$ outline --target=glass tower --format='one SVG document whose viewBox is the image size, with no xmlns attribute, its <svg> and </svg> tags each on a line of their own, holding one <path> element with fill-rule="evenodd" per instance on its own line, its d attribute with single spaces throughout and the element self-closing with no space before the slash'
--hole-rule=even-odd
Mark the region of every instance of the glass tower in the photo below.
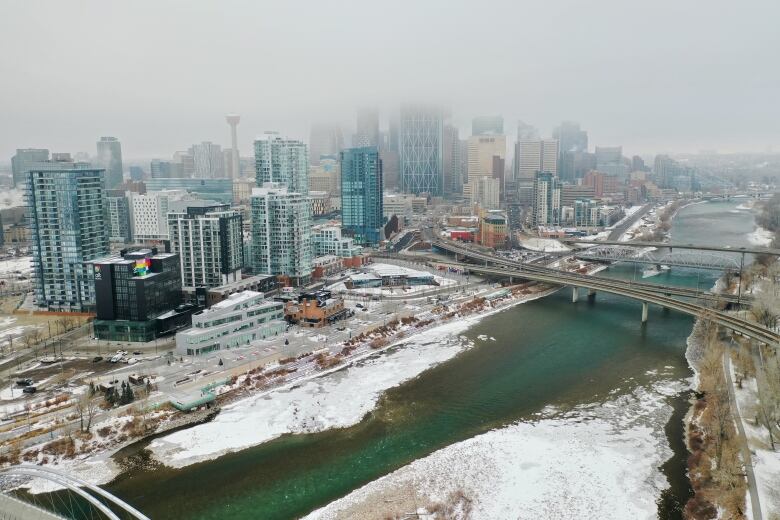
<svg viewBox="0 0 780 520">
<path fill-rule="evenodd" d="M 403 192 L 418 194 L 425 193 L 435 196 L 443 195 L 443 150 L 442 146 L 443 118 L 442 110 L 436 107 L 406 105 L 401 108 L 400 127 L 400 164 L 401 188 Z"/>
<path fill-rule="evenodd" d="M 376 147 L 350 148 L 341 152 L 341 182 L 342 222 L 343 228 L 349 232 L 359 244 L 376 246 L 381 239 L 383 215 L 382 164 L 379 158 L 379 153 Z"/>
<path fill-rule="evenodd" d="M 309 190 L 308 171 L 308 156 L 307 147 L 303 142 L 283 137 L 275 132 L 267 132 L 255 142 L 256 183 L 259 187 L 267 183 L 280 183 L 284 185 L 292 192 L 307 195 Z"/>
</svg>

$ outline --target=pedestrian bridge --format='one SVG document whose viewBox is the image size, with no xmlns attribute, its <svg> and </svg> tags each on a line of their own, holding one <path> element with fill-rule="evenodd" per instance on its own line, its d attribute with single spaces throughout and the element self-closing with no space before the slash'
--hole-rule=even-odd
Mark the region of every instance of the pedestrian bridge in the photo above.
<svg viewBox="0 0 780 520">
<path fill-rule="evenodd" d="M 734 256 L 727 253 L 710 251 L 692 250 L 656 249 L 646 248 L 640 249 L 636 247 L 613 245 L 606 245 L 587 248 L 575 252 L 575 257 L 583 260 L 599 262 L 629 262 L 703 269 L 740 271 L 740 264 Z"/>
<path fill-rule="evenodd" d="M 19 465 L 6 468 L 0 470 L 0 482 L 4 487 L 32 479 L 42 479 L 64 490 L 56 493 L 14 495 L 11 491 L 0 491 L 0 520 L 52 520 L 57 519 L 74 520 L 83 518 L 117 520 L 123 519 L 142 520 L 150 520 L 143 513 L 99 487 L 55 469 L 32 465 Z"/>
</svg>

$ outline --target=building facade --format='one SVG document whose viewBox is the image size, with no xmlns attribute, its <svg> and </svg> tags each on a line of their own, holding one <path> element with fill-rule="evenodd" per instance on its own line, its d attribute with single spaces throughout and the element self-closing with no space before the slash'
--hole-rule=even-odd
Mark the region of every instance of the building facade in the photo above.
<svg viewBox="0 0 780 520">
<path fill-rule="evenodd" d="M 224 157 L 221 146 L 210 142 L 206 141 L 199 144 L 193 145 L 190 150 L 193 160 L 194 176 L 199 179 L 209 179 L 222 178 L 226 177 L 224 166 Z"/>
<path fill-rule="evenodd" d="M 374 147 L 365 147 L 348 149 L 341 152 L 341 215 L 343 228 L 353 236 L 359 244 L 375 246 L 380 242 L 382 234 L 383 214 L 383 189 L 382 166 L 378 150 Z"/>
<path fill-rule="evenodd" d="M 243 222 L 240 213 L 231 209 L 227 204 L 202 207 L 192 206 L 185 209 L 168 213 L 167 219 L 171 244 L 171 251 L 179 255 L 182 285 L 185 290 L 193 290 L 198 287 L 218 287 L 241 279 L 241 271 L 244 265 L 242 228 Z"/>
<path fill-rule="evenodd" d="M 349 258 L 360 255 L 362 248 L 356 244 L 353 238 L 343 236 L 341 227 L 332 225 L 321 225 L 313 228 L 312 235 L 313 257 L 330 256 L 334 256 L 344 258 Z"/>
<path fill-rule="evenodd" d="M 13 185 L 22 189 L 28 178 L 27 174 L 36 163 L 42 163 L 49 160 L 49 149 L 17 149 L 15 154 L 11 160 Z"/>
<path fill-rule="evenodd" d="M 401 108 L 400 116 L 400 162 L 401 190 L 407 193 L 421 194 L 426 193 L 436 197 L 443 194 L 443 116 L 441 108 L 417 105 L 406 105 Z"/>
<path fill-rule="evenodd" d="M 308 155 L 306 145 L 300 141 L 282 137 L 278 132 L 266 132 L 263 136 L 255 141 L 256 181 L 257 186 L 262 186 L 266 183 L 280 183 L 284 185 L 291 191 L 306 196 L 309 190 L 308 173 Z"/>
<path fill-rule="evenodd" d="M 468 182 L 463 189 L 464 195 L 471 196 L 479 179 L 483 177 L 490 177 L 494 176 L 494 158 L 506 159 L 506 137 L 502 135 L 473 135 L 468 140 Z M 502 177 L 504 172 L 500 172 Z"/>
<path fill-rule="evenodd" d="M 229 295 L 226 299 L 215 304 L 209 308 L 194 314 L 192 318 L 192 328 L 176 333 L 176 352 L 180 355 L 197 356 L 209 353 L 248 345 L 253 341 L 264 339 L 282 334 L 286 329 L 284 318 L 284 303 L 267 300 L 262 293 L 251 291 L 244 291 Z"/>
<path fill-rule="evenodd" d="M 123 183 L 123 166 L 122 159 L 121 144 L 117 138 L 113 137 L 101 137 L 97 144 L 97 161 L 101 168 L 105 169 L 105 185 L 106 189 L 114 189 Z"/>
<path fill-rule="evenodd" d="M 52 310 L 81 312 L 91 310 L 94 305 L 94 288 L 90 271 L 85 262 L 107 255 L 109 251 L 108 227 L 105 219 L 106 209 L 105 205 L 104 170 L 91 168 L 83 164 L 70 162 L 52 163 L 45 169 L 33 169 L 28 172 L 28 180 L 25 195 L 29 213 L 33 259 L 33 285 L 37 304 Z"/>
<path fill-rule="evenodd" d="M 283 283 L 295 285 L 305 285 L 310 280 L 312 268 L 312 255 L 311 232 L 312 225 L 311 206 L 308 198 L 299 193 L 289 191 L 286 187 L 273 183 L 267 183 L 263 187 L 254 189 L 251 200 L 252 230 L 252 269 L 255 274 L 272 274 L 280 277 Z"/>
<path fill-rule="evenodd" d="M 537 172 L 534 181 L 534 190 L 533 221 L 535 226 L 556 226 L 560 224 L 561 200 L 561 191 L 559 182 L 557 178 L 553 173 L 547 172 Z"/>
<path fill-rule="evenodd" d="M 233 180 L 225 178 L 204 179 L 196 178 L 156 178 L 145 181 L 147 191 L 178 190 L 184 190 L 194 197 L 206 200 L 215 201 L 225 204 L 230 204 L 233 199 Z"/>
<path fill-rule="evenodd" d="M 109 238 L 110 242 L 128 243 L 132 241 L 131 221 L 130 212 L 129 201 L 125 193 L 120 190 L 107 190 L 106 204 L 107 210 L 107 221 Z"/>
</svg>

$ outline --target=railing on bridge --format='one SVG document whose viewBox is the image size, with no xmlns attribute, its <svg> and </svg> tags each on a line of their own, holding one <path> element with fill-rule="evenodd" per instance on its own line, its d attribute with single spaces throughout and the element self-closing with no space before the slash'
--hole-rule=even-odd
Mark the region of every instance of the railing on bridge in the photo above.
<svg viewBox="0 0 780 520">
<path fill-rule="evenodd" d="M 628 246 L 596 246 L 575 252 L 575 256 L 580 259 L 599 262 L 630 262 L 704 269 L 740 271 L 740 264 L 736 258 L 728 254 L 721 254 L 707 251 L 673 250 L 659 250 L 651 251 Z"/>
</svg>

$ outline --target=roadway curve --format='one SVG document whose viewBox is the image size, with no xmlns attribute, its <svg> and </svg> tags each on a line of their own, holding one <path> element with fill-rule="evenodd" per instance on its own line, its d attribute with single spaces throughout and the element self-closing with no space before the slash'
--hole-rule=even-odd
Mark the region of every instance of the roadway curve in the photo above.
<svg viewBox="0 0 780 520">
<path fill-rule="evenodd" d="M 569 285 L 573 287 L 583 287 L 627 297 L 679 311 L 696 317 L 709 320 L 760 342 L 776 347 L 780 339 L 780 335 L 757 324 L 705 306 L 676 299 L 656 290 L 650 290 L 633 283 L 612 279 L 606 279 L 524 264 L 520 264 L 517 268 L 478 266 L 467 264 L 460 264 L 460 266 L 476 273 L 538 281 L 558 285 Z M 495 256 L 479 253 L 447 241 L 435 240 L 433 245 L 445 250 L 488 263 L 507 263 Z M 670 288 L 664 288 L 660 291 L 665 291 Z"/>
</svg>

